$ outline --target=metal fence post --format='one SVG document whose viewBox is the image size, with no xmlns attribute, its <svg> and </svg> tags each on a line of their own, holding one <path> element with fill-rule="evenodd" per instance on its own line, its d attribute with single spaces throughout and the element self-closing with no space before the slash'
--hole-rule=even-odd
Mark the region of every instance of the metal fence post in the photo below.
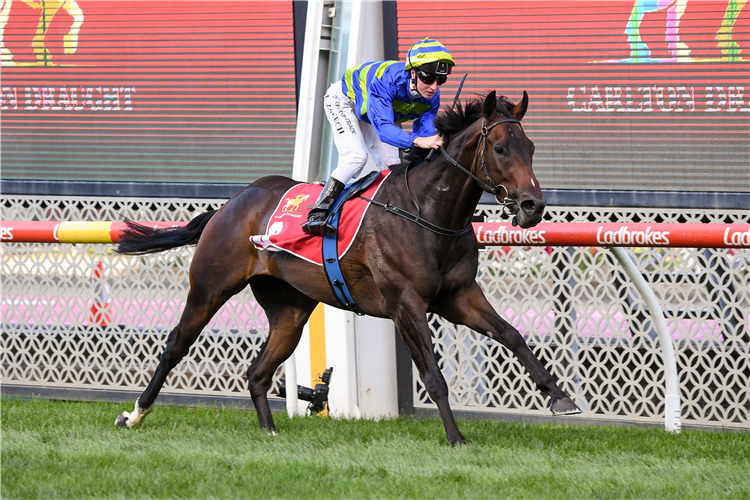
<svg viewBox="0 0 750 500">
<path fill-rule="evenodd" d="M 626 272 L 643 298 L 647 306 L 661 343 L 662 357 L 664 363 L 665 377 L 665 429 L 670 432 L 679 433 L 681 429 L 681 409 L 677 378 L 676 361 L 671 337 L 661 308 L 652 289 L 643 277 L 628 254 L 621 247 L 609 247 Z"/>
</svg>

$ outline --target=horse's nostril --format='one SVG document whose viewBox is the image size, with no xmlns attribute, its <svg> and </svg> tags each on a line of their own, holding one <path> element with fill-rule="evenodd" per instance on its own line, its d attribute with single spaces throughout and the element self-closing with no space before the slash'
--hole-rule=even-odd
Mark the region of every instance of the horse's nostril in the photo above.
<svg viewBox="0 0 750 500">
<path fill-rule="evenodd" d="M 521 203 L 521 207 L 523 211 L 528 213 L 532 213 L 536 210 L 537 206 L 535 202 L 530 200 L 526 200 Z"/>
</svg>

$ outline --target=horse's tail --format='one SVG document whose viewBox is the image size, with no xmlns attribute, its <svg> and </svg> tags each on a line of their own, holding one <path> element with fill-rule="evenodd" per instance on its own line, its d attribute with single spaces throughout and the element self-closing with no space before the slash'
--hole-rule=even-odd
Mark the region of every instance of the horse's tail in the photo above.
<svg viewBox="0 0 750 500">
<path fill-rule="evenodd" d="M 125 220 L 126 227 L 117 245 L 116 252 L 123 254 L 141 255 L 159 252 L 187 245 L 197 244 L 200 237 L 207 223 L 217 211 L 213 210 L 202 214 L 192 219 L 186 226 L 175 228 L 154 228 L 129 220 Z"/>
</svg>

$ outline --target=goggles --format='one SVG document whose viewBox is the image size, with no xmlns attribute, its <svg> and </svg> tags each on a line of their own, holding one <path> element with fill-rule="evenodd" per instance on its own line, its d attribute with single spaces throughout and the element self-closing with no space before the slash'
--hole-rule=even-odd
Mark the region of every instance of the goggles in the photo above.
<svg viewBox="0 0 750 500">
<path fill-rule="evenodd" d="M 445 74 L 427 73 L 423 71 L 416 71 L 419 78 L 425 85 L 432 85 L 436 80 L 439 86 L 443 85 L 447 80 L 447 75 Z"/>
</svg>

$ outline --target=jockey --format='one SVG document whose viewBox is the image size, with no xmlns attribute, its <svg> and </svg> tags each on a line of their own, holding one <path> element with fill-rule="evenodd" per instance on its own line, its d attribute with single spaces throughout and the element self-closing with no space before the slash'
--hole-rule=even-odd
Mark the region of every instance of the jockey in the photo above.
<svg viewBox="0 0 750 500">
<path fill-rule="evenodd" d="M 313 235 L 331 235 L 337 232 L 326 220 L 335 200 L 348 181 L 360 174 L 370 154 L 380 171 L 399 162 L 398 149 L 417 147 L 425 149 L 437 149 L 443 145 L 443 140 L 436 132 L 433 123 L 440 106 L 439 86 L 443 85 L 455 64 L 449 51 L 438 41 L 425 38 L 413 45 L 407 53 L 407 62 L 390 61 L 368 62 L 347 70 L 341 81 L 334 82 L 327 91 L 324 100 L 325 113 L 333 130 L 334 142 L 339 153 L 338 166 L 332 173 L 302 228 L 305 233 Z M 413 119 L 413 133 L 406 133 L 396 124 Z"/>
</svg>

